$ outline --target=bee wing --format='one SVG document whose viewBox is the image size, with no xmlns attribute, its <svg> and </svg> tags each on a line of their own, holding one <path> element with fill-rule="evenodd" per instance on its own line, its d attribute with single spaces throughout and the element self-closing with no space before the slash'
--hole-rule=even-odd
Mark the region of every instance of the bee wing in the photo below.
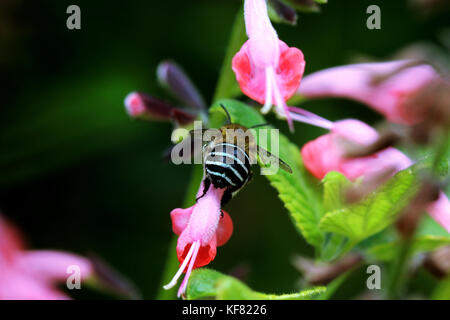
<svg viewBox="0 0 450 320">
<path fill-rule="evenodd" d="M 261 147 L 258 146 L 258 155 L 262 162 L 266 165 L 267 165 L 274 162 L 278 162 L 281 169 L 282 169 L 290 173 L 292 173 L 293 172 L 291 168 L 288 164 L 271 153 L 265 149 Z"/>
</svg>

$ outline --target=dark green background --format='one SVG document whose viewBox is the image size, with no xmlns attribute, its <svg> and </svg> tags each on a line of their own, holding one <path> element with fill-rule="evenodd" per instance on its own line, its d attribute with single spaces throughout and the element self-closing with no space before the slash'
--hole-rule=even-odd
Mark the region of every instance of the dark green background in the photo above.
<svg viewBox="0 0 450 320">
<path fill-rule="evenodd" d="M 241 1 L 224 0 L 166 1 L 7 1 L 0 3 L 0 56 L 2 100 L 0 114 L 0 207 L 4 215 L 21 227 L 31 248 L 54 248 L 85 254 L 95 252 L 135 283 L 145 298 L 153 298 L 157 291 L 171 237 L 170 210 L 181 205 L 187 188 L 191 168 L 163 162 L 160 155 L 170 142 L 171 125 L 163 123 L 143 123 L 131 120 L 124 111 L 123 100 L 129 91 L 140 90 L 170 100 L 169 96 L 156 84 L 155 71 L 159 61 L 170 57 L 184 67 L 209 102 L 212 97 L 234 18 Z M 303 51 L 307 63 L 306 74 L 320 69 L 351 62 L 358 55 L 386 60 L 397 50 L 416 41 L 437 42 L 437 36 L 448 24 L 448 10 L 427 19 L 410 9 L 404 1 L 329 0 L 320 14 L 299 14 L 298 26 L 276 25 L 280 38 Z M 293 254 L 312 254 L 312 250 L 295 231 L 284 208 L 265 178 L 257 178 L 227 206 L 236 227 L 230 241 L 218 251 L 217 257 L 210 266 L 220 271 L 246 274 L 244 280 L 255 289 L 275 293 L 295 290 L 300 275 L 291 264 Z M 332 120 L 353 117 L 374 123 L 382 118 L 360 104 L 334 99 L 307 103 L 305 107 Z M 366 27 L 366 9 L 369 4 L 379 4 L 382 12 L 382 30 L 369 31 Z M 66 7 L 71 4 L 80 5 L 82 14 L 82 30 L 69 31 L 66 27 Z M 339 293 L 338 297 L 352 297 L 366 285 L 362 268 Z M 293 140 L 300 145 L 325 131 L 297 123 Z M 286 132 L 286 124 L 271 117 L 275 124 Z"/>
</svg>

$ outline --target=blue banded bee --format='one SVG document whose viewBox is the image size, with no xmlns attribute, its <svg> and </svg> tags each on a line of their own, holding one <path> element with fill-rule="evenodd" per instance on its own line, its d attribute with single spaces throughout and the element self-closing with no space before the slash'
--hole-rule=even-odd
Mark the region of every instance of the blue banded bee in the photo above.
<svg viewBox="0 0 450 320">
<path fill-rule="evenodd" d="M 254 162 L 256 152 L 263 163 L 277 162 L 280 168 L 292 174 L 292 171 L 288 164 L 266 150 L 256 145 L 255 139 L 249 130 L 268 125 L 266 123 L 253 126 L 249 128 L 231 122 L 231 117 L 224 105 L 219 105 L 224 109 L 227 119 L 227 123 L 219 129 L 220 136 L 216 137 L 209 142 L 203 145 L 203 161 L 205 178 L 203 194 L 197 200 L 204 196 L 207 192 L 211 184 L 216 188 L 226 188 L 221 204 L 223 206 L 240 190 L 250 181 L 252 177 L 251 166 Z M 195 134 L 195 130 L 191 130 L 191 138 Z M 208 129 L 202 129 L 201 135 Z M 230 132 L 235 133 L 230 138 Z"/>
</svg>

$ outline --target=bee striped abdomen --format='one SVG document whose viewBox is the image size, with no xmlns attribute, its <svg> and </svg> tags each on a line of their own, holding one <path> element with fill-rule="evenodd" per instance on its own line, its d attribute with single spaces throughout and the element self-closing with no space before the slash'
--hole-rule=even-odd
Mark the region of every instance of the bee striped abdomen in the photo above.
<svg viewBox="0 0 450 320">
<path fill-rule="evenodd" d="M 235 190 L 237 190 L 245 184 L 249 176 L 250 170 L 250 163 L 249 158 L 243 149 L 236 145 L 225 143 L 219 143 L 213 147 L 209 153 L 205 157 L 205 168 L 206 172 L 215 188 L 220 188 L 231 187 Z"/>
</svg>

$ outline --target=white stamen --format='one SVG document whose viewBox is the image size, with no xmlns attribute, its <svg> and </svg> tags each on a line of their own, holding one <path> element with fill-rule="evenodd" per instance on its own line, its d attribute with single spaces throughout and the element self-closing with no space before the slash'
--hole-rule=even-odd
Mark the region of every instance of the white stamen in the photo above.
<svg viewBox="0 0 450 320">
<path fill-rule="evenodd" d="M 275 100 L 276 106 L 276 111 L 278 115 L 284 118 L 287 118 L 291 128 L 291 123 L 292 123 L 290 119 L 305 123 L 330 130 L 334 124 L 330 121 L 303 109 L 294 107 L 288 107 L 284 101 L 277 83 L 273 68 L 269 66 L 266 70 L 266 98 L 265 103 L 261 111 L 264 114 L 270 111 L 272 103 L 272 93 Z"/>
<path fill-rule="evenodd" d="M 198 242 L 195 242 L 191 247 L 189 251 L 182 264 L 175 275 L 172 279 L 168 284 L 163 286 L 164 289 L 167 290 L 175 286 L 179 278 L 183 272 L 187 265 L 190 259 L 193 254 L 195 249 L 195 244 Z"/>
<path fill-rule="evenodd" d="M 177 293 L 177 297 L 179 297 L 183 294 L 185 293 L 189 278 L 195 262 L 200 246 L 200 241 L 196 241 L 192 246 L 196 247 L 195 248 L 194 251 L 193 256 L 189 265 L 188 269 L 181 285 Z"/>
<path fill-rule="evenodd" d="M 294 118 L 298 115 L 303 116 L 310 119 L 315 120 L 317 124 L 321 127 L 326 129 L 330 129 L 335 125 L 331 121 L 321 117 L 316 114 L 313 113 L 298 107 L 288 107 L 288 109 L 292 117 Z"/>
<path fill-rule="evenodd" d="M 266 114 L 270 111 L 272 104 L 272 82 L 271 78 L 273 73 L 272 67 L 267 67 L 265 71 L 266 81 L 265 94 L 266 92 L 265 99 L 265 103 L 261 110 L 261 113 Z"/>
<path fill-rule="evenodd" d="M 277 113 L 282 116 L 285 117 L 286 117 L 285 111 L 284 108 L 285 104 L 282 97 L 277 84 L 274 76 L 271 77 L 272 84 L 274 91 L 274 95 L 276 103 L 277 109 Z"/>
<path fill-rule="evenodd" d="M 281 94 L 277 84 L 275 74 L 272 73 L 272 77 L 271 77 L 274 93 L 274 98 L 275 96 L 277 114 L 281 116 L 282 117 L 286 118 L 289 126 L 290 131 L 293 132 L 294 130 L 293 123 L 289 113 L 288 108 Z"/>
<path fill-rule="evenodd" d="M 327 120 L 323 121 L 323 120 L 306 117 L 299 114 L 298 114 L 291 112 L 290 115 L 292 118 L 292 119 L 297 121 L 302 122 L 315 126 L 323 128 L 330 130 L 333 126 L 333 123 Z"/>
</svg>

